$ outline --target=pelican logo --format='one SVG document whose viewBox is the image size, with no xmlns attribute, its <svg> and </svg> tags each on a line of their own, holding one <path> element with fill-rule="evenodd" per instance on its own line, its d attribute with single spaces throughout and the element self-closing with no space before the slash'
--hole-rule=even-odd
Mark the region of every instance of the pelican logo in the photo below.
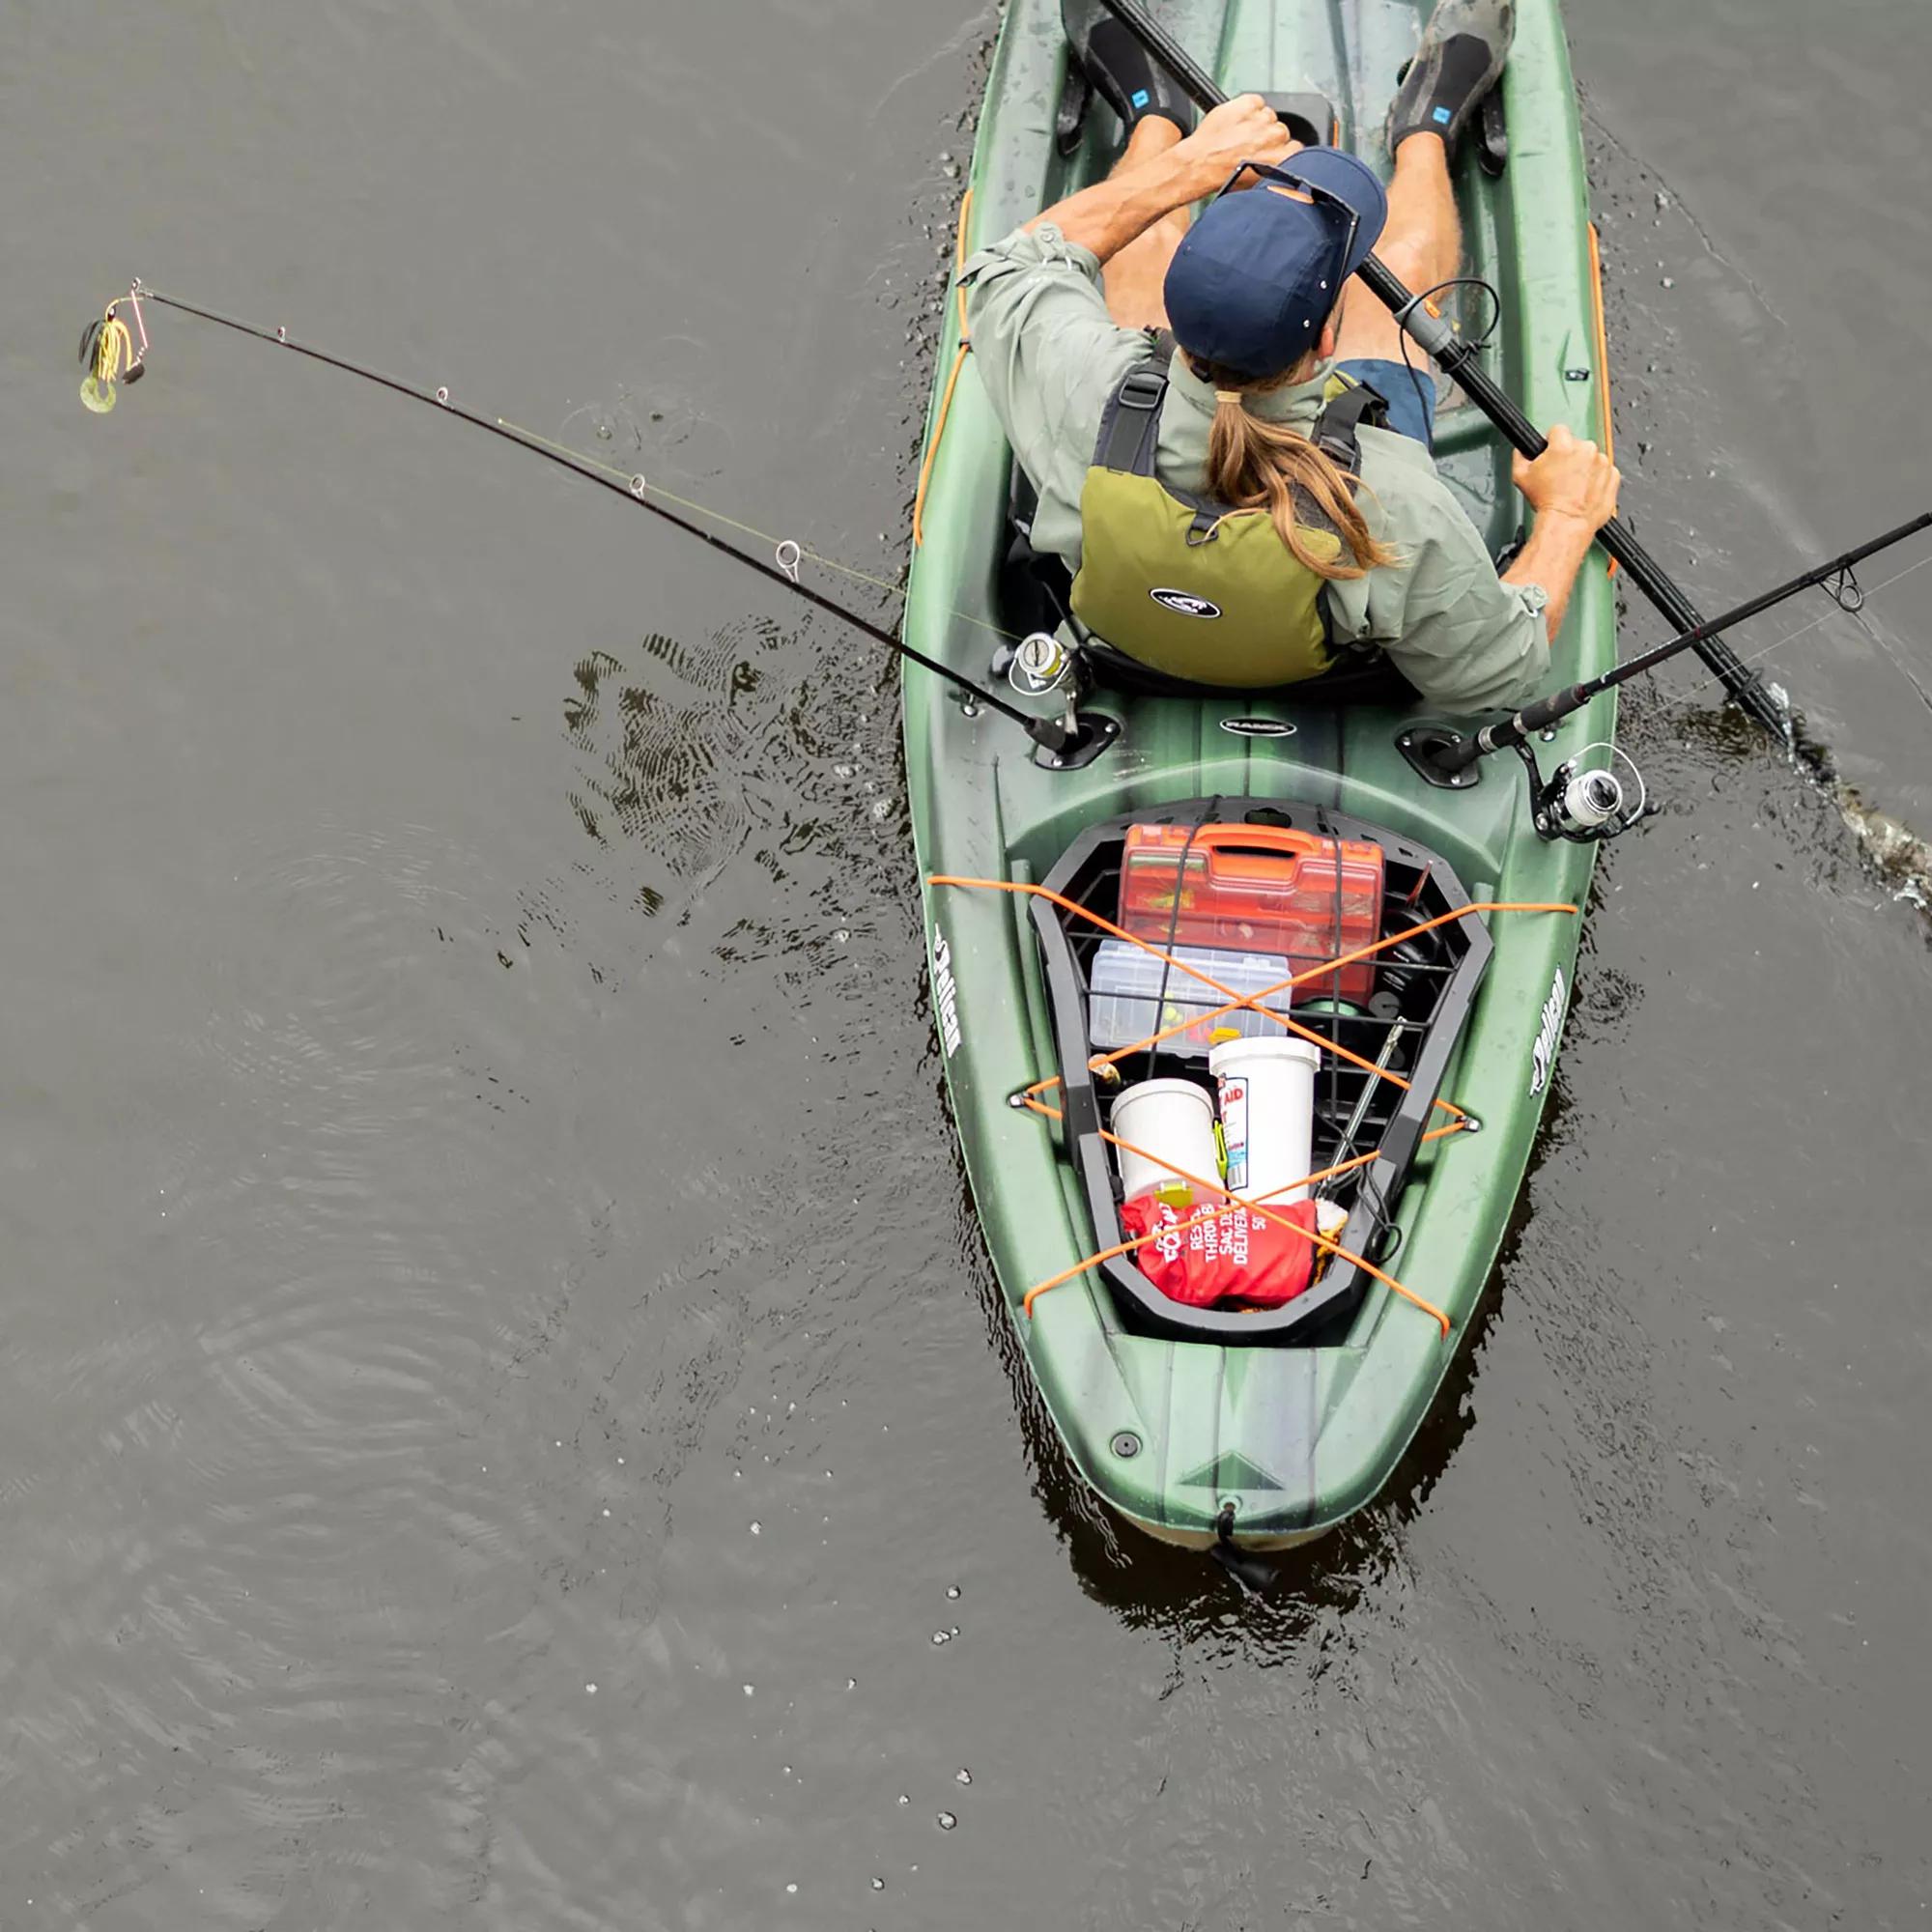
<svg viewBox="0 0 1932 1932">
<path fill-rule="evenodd" d="M 1532 1047 L 1532 1078 L 1529 1089 L 1530 1095 L 1541 1094 L 1548 1084 L 1551 1072 L 1565 1009 L 1566 986 L 1564 975 L 1559 967 L 1555 973 L 1551 988 L 1542 1009 L 1539 1031 Z"/>
<path fill-rule="evenodd" d="M 1293 722 L 1252 717 L 1236 717 L 1219 720 L 1219 725 L 1222 730 L 1243 737 L 1280 739 L 1294 735 L 1297 728 Z"/>
<path fill-rule="evenodd" d="M 962 1035 L 957 1009 L 957 991 L 952 965 L 950 948 L 944 934 L 935 925 L 933 929 L 933 974 L 932 980 L 935 1016 L 946 1058 L 950 1061 L 961 1043 Z"/>
<path fill-rule="evenodd" d="M 1183 616 L 1204 619 L 1218 619 L 1222 614 L 1220 608 L 1211 601 L 1181 590 L 1166 587 L 1154 587 L 1149 593 L 1155 602 L 1171 611 Z"/>
</svg>

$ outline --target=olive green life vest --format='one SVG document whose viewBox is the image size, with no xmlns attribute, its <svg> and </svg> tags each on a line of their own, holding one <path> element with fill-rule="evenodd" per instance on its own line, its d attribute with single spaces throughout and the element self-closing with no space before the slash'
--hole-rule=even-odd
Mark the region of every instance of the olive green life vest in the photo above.
<svg viewBox="0 0 1932 1932">
<path fill-rule="evenodd" d="M 1326 581 L 1287 549 L 1265 509 L 1239 510 L 1164 485 L 1154 474 L 1160 418 L 1169 386 L 1168 357 L 1157 351 L 1126 373 L 1109 400 L 1081 497 L 1082 562 L 1072 586 L 1072 611 L 1100 640 L 1167 675 L 1233 689 L 1263 690 L 1318 676 L 1334 662 L 1321 594 Z M 1338 377 L 1339 387 L 1314 425 L 1312 440 L 1352 477 L 1360 469 L 1356 425 L 1384 423 L 1387 406 L 1375 389 Z M 1325 557 L 1340 554 L 1341 540 L 1310 502 L 1297 519 L 1312 551 Z"/>
</svg>

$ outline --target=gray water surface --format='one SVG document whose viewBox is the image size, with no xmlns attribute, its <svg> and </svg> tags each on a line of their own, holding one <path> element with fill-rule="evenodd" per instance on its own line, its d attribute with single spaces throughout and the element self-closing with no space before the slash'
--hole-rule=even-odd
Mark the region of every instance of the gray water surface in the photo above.
<svg viewBox="0 0 1932 1932">
<path fill-rule="evenodd" d="M 943 0 L 528 9 L 497 0 L 220 0 L 192 8 L 20 0 L 0 26 L 1 288 L 0 1125 L 0 1928 L 667 1927 L 1921 1926 L 1932 1683 L 1926 1653 L 1932 979 L 1922 918 L 1861 869 L 1833 814 L 1679 667 L 1629 705 L 1630 742 L 1669 809 L 1604 870 L 1548 1135 L 1484 1322 L 1389 1497 L 1256 1602 L 1103 1521 L 1071 1482 L 1017 1374 L 965 1198 L 927 1024 L 891 671 L 860 641 L 599 494 L 414 406 L 175 316 L 158 317 L 152 376 L 100 424 L 74 398 L 78 325 L 133 274 L 420 381 L 888 579 L 901 559 L 940 270 L 994 16 Z M 1919 121 L 1928 30 L 1918 0 L 1577 1 L 1571 17 L 1605 235 L 1628 510 L 1711 610 L 1923 506 L 1928 239 Z M 1932 825 L 1931 719 L 1888 652 L 1931 683 L 1932 569 L 1769 659 L 1875 801 Z M 1815 599 L 1738 639 L 1747 655 L 1812 620 Z"/>
</svg>

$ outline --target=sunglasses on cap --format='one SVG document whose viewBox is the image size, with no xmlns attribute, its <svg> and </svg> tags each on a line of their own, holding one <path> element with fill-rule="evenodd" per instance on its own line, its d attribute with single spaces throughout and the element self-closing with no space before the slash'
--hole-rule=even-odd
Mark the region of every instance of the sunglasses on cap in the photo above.
<svg viewBox="0 0 1932 1932">
<path fill-rule="evenodd" d="M 1336 210 L 1345 221 L 1339 258 L 1345 264 L 1350 258 L 1361 222 L 1360 213 L 1334 190 L 1315 182 L 1306 180 L 1282 166 L 1255 161 L 1245 161 L 1236 168 L 1224 185 L 1212 198 L 1217 201 L 1236 189 L 1244 177 L 1252 175 L 1264 182 L 1291 189 L 1316 206 Z"/>
</svg>

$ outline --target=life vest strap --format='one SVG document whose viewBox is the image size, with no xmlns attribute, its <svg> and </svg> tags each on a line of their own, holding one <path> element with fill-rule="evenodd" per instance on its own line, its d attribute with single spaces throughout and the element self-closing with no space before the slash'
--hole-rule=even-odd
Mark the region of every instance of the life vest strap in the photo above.
<svg viewBox="0 0 1932 1932">
<path fill-rule="evenodd" d="M 1338 377 L 1341 391 L 1329 398 L 1312 429 L 1311 440 L 1353 481 L 1359 476 L 1360 452 L 1357 429 L 1364 424 L 1378 428 L 1387 428 L 1389 409 L 1386 399 L 1369 384 L 1353 378 Z"/>
<path fill-rule="evenodd" d="M 1147 477 L 1154 476 L 1159 424 L 1169 385 L 1167 363 L 1149 358 L 1133 364 L 1115 387 L 1104 410 L 1094 459 L 1094 466 Z"/>
</svg>

